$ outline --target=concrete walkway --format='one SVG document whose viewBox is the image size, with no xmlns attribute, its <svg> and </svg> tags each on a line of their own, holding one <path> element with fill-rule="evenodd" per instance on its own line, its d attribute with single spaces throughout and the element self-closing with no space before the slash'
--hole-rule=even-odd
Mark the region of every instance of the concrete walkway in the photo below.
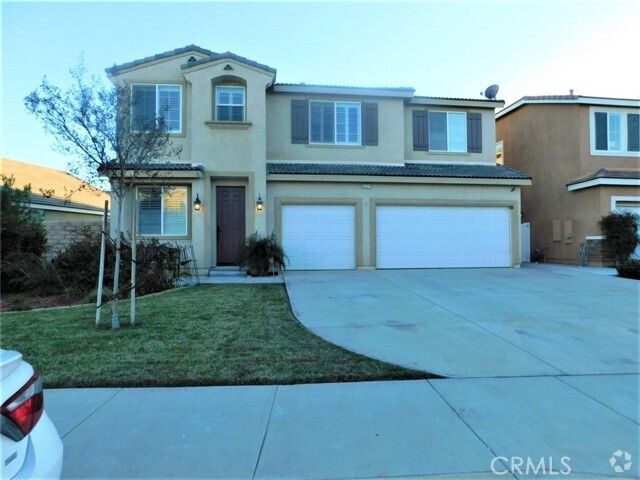
<svg viewBox="0 0 640 480">
<path fill-rule="evenodd" d="M 640 376 L 638 370 L 638 283 L 613 277 L 604 270 L 578 270 L 562 267 L 535 266 L 520 270 L 378 271 L 287 273 L 286 282 L 298 318 L 319 334 L 381 358 L 393 355 L 392 361 L 459 377 L 439 380 L 274 386 L 122 389 L 76 389 L 46 390 L 46 409 L 62 435 L 65 448 L 63 478 L 159 478 L 274 479 L 418 478 L 440 479 L 547 478 L 587 479 L 640 478 Z"/>
</svg>

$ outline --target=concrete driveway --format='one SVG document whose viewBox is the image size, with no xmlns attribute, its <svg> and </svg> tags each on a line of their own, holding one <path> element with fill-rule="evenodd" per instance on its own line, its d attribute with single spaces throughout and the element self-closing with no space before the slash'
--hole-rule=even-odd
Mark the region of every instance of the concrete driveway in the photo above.
<svg viewBox="0 0 640 480">
<path fill-rule="evenodd" d="M 392 363 L 449 377 L 488 377 L 620 374 L 639 373 L 640 359 L 638 342 L 640 283 L 612 275 L 613 270 L 547 265 L 533 265 L 519 269 L 380 270 L 305 272 L 287 272 L 286 283 L 295 316 L 310 330 L 331 342 L 365 355 Z"/>
</svg>

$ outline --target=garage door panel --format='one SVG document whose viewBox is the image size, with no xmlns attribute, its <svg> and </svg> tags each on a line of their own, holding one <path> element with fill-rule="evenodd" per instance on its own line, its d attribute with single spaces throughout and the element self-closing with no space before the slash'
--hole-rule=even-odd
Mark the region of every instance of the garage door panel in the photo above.
<svg viewBox="0 0 640 480">
<path fill-rule="evenodd" d="M 510 210 L 505 207 L 454 207 L 378 206 L 376 212 L 376 240 L 377 260 L 376 264 L 378 268 L 438 268 L 461 267 L 507 267 L 511 265 L 510 230 Z"/>
<path fill-rule="evenodd" d="M 289 259 L 287 268 L 291 270 L 314 270 L 355 269 L 355 207 L 347 205 L 284 205 L 282 209 L 282 240 L 284 250 Z"/>
</svg>

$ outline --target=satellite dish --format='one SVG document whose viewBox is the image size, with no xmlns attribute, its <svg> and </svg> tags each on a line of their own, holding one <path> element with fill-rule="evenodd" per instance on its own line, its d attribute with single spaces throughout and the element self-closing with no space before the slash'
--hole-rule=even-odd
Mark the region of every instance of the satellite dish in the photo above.
<svg viewBox="0 0 640 480">
<path fill-rule="evenodd" d="M 499 89 L 499 87 L 497 84 L 493 84 L 486 88 L 485 92 L 484 90 L 484 95 L 487 99 L 491 100 L 495 100 Z"/>
</svg>

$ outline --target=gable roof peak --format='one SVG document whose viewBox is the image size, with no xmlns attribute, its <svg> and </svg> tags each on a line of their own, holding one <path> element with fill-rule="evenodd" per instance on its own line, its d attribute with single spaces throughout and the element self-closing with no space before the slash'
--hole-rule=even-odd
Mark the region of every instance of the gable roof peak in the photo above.
<svg viewBox="0 0 640 480">
<path fill-rule="evenodd" d="M 109 75 L 115 75 L 121 71 L 147 63 L 168 58 L 179 55 L 185 54 L 191 52 L 196 52 L 208 57 L 215 54 L 215 53 L 207 49 L 198 46 L 194 44 L 190 44 L 190 45 L 143 58 L 135 60 L 118 65 L 114 63 L 113 67 L 105 69 L 106 73 Z"/>
<path fill-rule="evenodd" d="M 208 63 L 223 60 L 233 60 L 239 63 L 262 70 L 269 72 L 275 76 L 276 74 L 276 69 L 249 59 L 245 57 L 236 54 L 230 51 L 227 51 L 223 53 L 217 53 L 211 52 L 206 59 L 204 58 L 184 64 L 180 67 L 184 70 Z"/>
</svg>

